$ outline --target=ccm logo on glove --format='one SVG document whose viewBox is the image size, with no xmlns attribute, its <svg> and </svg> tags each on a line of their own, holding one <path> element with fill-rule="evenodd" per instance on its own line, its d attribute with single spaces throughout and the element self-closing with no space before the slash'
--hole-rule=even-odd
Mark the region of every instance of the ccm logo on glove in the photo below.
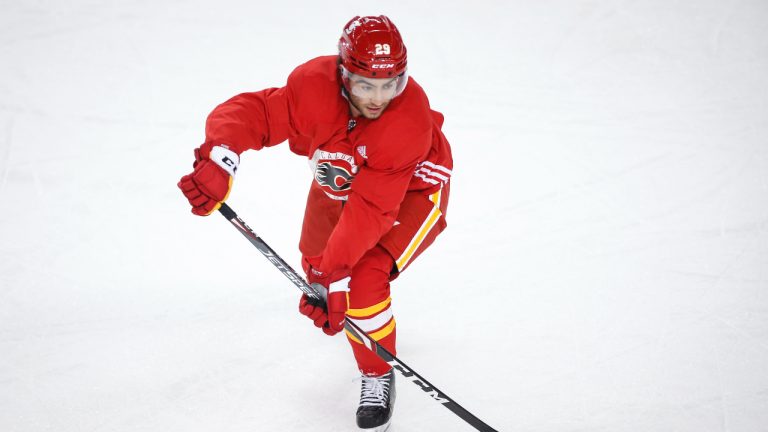
<svg viewBox="0 0 768 432">
<path fill-rule="evenodd" d="M 239 164 L 239 156 L 234 152 L 223 146 L 216 146 L 211 149 L 210 155 L 210 159 L 230 174 L 230 176 L 234 177 L 237 171 Z"/>
<path fill-rule="evenodd" d="M 239 155 L 223 145 L 212 147 L 208 155 L 203 154 L 205 145 L 195 151 L 196 160 L 193 165 L 195 171 L 182 177 L 178 185 L 192 207 L 192 213 L 201 216 L 206 216 L 216 211 L 227 198 L 230 192 L 239 163 Z"/>
</svg>

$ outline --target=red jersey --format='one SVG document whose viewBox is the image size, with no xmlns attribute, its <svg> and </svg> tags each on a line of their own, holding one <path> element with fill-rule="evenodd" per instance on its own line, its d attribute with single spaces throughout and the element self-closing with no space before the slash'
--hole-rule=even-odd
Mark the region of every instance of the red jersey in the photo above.
<svg viewBox="0 0 768 432">
<path fill-rule="evenodd" d="M 216 107 L 207 119 L 204 149 L 223 144 L 239 154 L 249 149 L 256 150 L 288 141 L 292 151 L 309 158 L 314 176 L 306 211 L 300 246 L 301 251 L 306 257 L 321 256 L 319 269 L 326 272 L 344 271 L 349 269 L 391 229 L 406 192 L 416 191 L 431 195 L 448 182 L 453 168 L 450 146 L 441 130 L 443 115 L 430 109 L 427 97 L 422 88 L 411 78 L 402 94 L 392 100 L 379 118 L 372 120 L 361 117 L 352 117 L 348 101 L 343 93 L 338 70 L 337 56 L 324 56 L 312 60 L 298 67 L 290 74 L 285 87 L 240 94 Z"/>
</svg>

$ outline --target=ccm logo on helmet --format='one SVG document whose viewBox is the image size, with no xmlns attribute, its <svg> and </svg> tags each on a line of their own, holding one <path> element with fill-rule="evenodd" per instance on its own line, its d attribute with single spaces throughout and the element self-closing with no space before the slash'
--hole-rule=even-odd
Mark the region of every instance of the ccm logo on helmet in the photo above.
<svg viewBox="0 0 768 432">
<path fill-rule="evenodd" d="M 390 69 L 394 68 L 394 64 L 374 64 L 370 67 L 373 69 Z"/>
</svg>

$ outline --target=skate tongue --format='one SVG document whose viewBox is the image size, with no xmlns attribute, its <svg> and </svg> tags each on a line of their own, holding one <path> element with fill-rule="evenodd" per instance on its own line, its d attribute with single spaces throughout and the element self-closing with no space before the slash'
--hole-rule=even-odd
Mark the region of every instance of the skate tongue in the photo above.
<svg viewBox="0 0 768 432">
<path fill-rule="evenodd" d="M 372 377 L 362 376 L 362 384 L 360 406 L 378 406 L 385 407 L 389 392 L 389 387 L 390 383 L 386 375 L 379 377 Z"/>
</svg>

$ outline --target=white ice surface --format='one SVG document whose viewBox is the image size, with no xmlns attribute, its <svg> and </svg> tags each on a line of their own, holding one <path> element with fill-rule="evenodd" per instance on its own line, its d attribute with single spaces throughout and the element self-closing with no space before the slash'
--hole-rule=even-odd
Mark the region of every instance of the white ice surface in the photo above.
<svg viewBox="0 0 768 432">
<path fill-rule="evenodd" d="M 428 379 L 500 431 L 768 431 L 768 4 L 765 0 L 633 1 L 320 2 L 46 1 L 0 1 L 0 430 L 4 432 L 55 432 L 351 431 L 359 384 L 345 339 L 324 337 L 296 312 L 298 293 L 222 217 L 193 218 L 175 182 L 191 169 L 192 149 L 202 141 L 205 116 L 216 104 L 239 92 L 282 85 L 293 67 L 314 56 L 333 53 L 341 26 L 353 15 L 387 13 L 399 25 L 409 47 L 410 72 L 427 90 L 434 108 L 444 113 L 455 161 L 448 231 L 394 285 L 400 356 Z M 297 243 L 309 175 L 305 161 L 282 147 L 246 154 L 229 203 L 286 259 L 298 267 Z M 393 432 L 473 430 L 411 385 L 401 382 Z"/>
</svg>

